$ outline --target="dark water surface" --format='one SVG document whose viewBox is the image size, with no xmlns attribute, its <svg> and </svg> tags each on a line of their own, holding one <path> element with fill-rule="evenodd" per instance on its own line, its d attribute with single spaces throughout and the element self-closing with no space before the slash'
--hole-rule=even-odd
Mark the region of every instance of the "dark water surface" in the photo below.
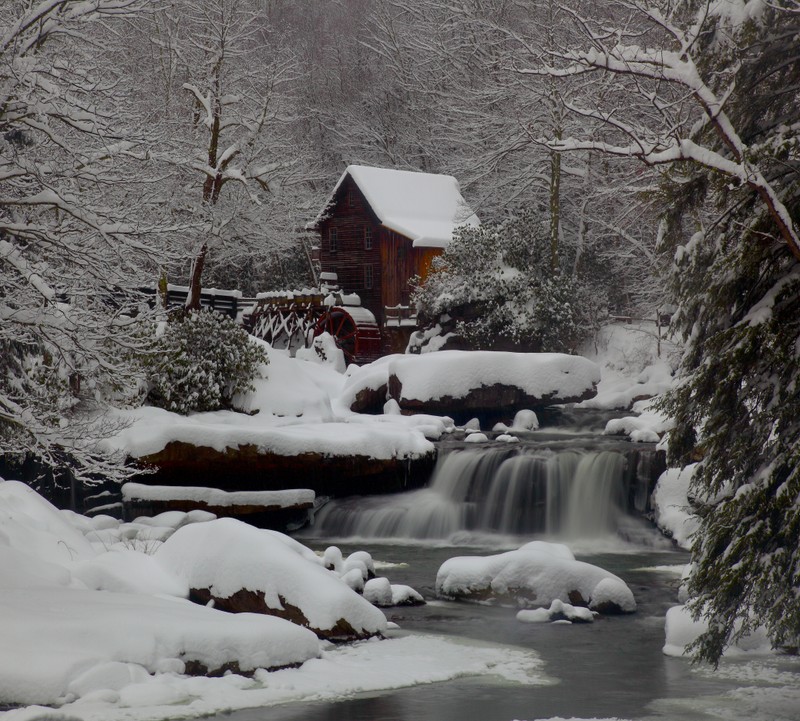
<svg viewBox="0 0 800 721">
<path fill-rule="evenodd" d="M 493 550 L 359 543 L 356 547 L 339 544 L 345 554 L 358 549 L 369 550 L 376 560 L 408 564 L 379 571 L 393 582 L 411 585 L 433 602 L 423 607 L 387 609 L 387 617 L 405 630 L 426 632 L 535 649 L 544 662 L 544 672 L 556 682 L 550 685 L 512 685 L 484 677 L 424 685 L 333 702 L 323 702 L 244 710 L 217 717 L 231 721 L 500 721 L 557 717 L 696 720 L 722 717 L 748 719 L 750 715 L 737 716 L 735 705 L 723 696 L 741 684 L 706 672 L 696 672 L 686 660 L 663 656 L 665 610 L 677 603 L 677 573 L 643 569 L 687 563 L 689 555 L 678 550 L 646 550 L 596 555 L 576 554 L 582 559 L 620 575 L 632 588 L 638 604 L 637 613 L 627 616 L 601 618 L 588 625 L 528 624 L 515 621 L 515 609 L 436 600 L 434 590 L 436 572 L 443 561 L 455 555 L 488 555 Z M 721 702 L 733 715 L 708 715 L 708 709 Z M 800 675 L 797 664 L 787 660 L 790 672 Z M 319 539 L 312 545 L 323 549 L 327 544 Z"/>
</svg>

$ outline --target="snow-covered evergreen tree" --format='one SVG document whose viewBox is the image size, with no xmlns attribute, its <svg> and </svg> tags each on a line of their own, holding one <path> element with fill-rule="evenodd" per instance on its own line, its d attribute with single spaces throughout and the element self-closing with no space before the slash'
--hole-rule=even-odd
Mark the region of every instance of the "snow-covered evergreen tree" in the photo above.
<svg viewBox="0 0 800 721">
<path fill-rule="evenodd" d="M 666 403 L 678 423 L 670 436 L 670 457 L 676 464 L 701 459 L 693 481 L 703 521 L 694 545 L 695 569 L 689 585 L 694 613 L 707 619 L 710 629 L 694 644 L 699 656 L 715 664 L 726 647 L 759 625 L 765 625 L 775 647 L 796 647 L 800 641 L 800 364 L 800 262 L 791 241 L 800 225 L 800 66 L 795 47 L 800 33 L 800 16 L 786 4 L 730 3 L 705 23 L 698 52 L 705 77 L 729 72 L 731 92 L 726 98 L 725 113 L 736 130 L 740 147 L 719 148 L 725 157 L 757 169 L 771 188 L 766 200 L 758 185 L 746 181 L 734 184 L 714 171 L 696 172 L 673 192 L 674 210 L 682 215 L 684 233 L 692 224 L 691 217 L 703 222 L 688 242 L 677 248 L 674 276 L 681 306 L 676 322 L 690 342 L 683 363 L 684 381 Z M 776 208 L 781 209 L 783 222 L 776 222 Z"/>
<path fill-rule="evenodd" d="M 593 324 L 593 314 L 604 310 L 599 287 L 591 294 L 588 280 L 552 266 L 550 225 L 532 213 L 522 213 L 517 217 L 502 223 L 459 228 L 443 255 L 434 259 L 431 273 L 415 292 L 414 300 L 421 316 L 434 326 L 443 315 L 456 322 L 453 331 L 473 349 L 501 349 L 506 348 L 554 352 L 573 351 L 590 332 Z"/>
<path fill-rule="evenodd" d="M 589 48 L 554 51 L 532 72 L 571 77 L 608 73 L 617 80 L 615 96 L 569 106 L 598 135 L 542 140 L 560 151 L 592 150 L 664 168 L 664 240 L 680 238 L 675 255 L 674 287 L 682 305 L 675 321 L 687 341 L 681 383 L 664 404 L 677 421 L 669 437 L 672 463 L 700 462 L 693 481 L 703 520 L 694 545 L 695 569 L 690 584 L 692 612 L 708 621 L 709 630 L 694 644 L 698 657 L 716 663 L 726 647 L 757 625 L 765 625 L 774 645 L 796 647 L 800 630 L 800 370 L 800 113 L 800 64 L 796 51 L 800 20 L 796 2 L 743 0 L 666 3 L 631 0 L 610 0 L 605 6 L 608 18 L 572 11 L 589 42 Z"/>
</svg>

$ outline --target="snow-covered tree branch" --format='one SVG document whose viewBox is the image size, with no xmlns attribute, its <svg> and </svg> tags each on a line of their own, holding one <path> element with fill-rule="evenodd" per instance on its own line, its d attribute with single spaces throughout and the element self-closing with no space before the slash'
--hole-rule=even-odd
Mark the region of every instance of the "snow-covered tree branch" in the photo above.
<svg viewBox="0 0 800 721">
<path fill-rule="evenodd" d="M 743 90 L 737 87 L 737 63 L 735 59 L 722 70 L 699 66 L 704 60 L 701 41 L 723 48 L 729 53 L 747 53 L 743 39 L 750 24 L 775 27 L 790 14 L 781 2 L 767 8 L 761 3 L 734 2 L 726 4 L 703 2 L 676 5 L 664 15 L 655 3 L 625 1 L 608 3 L 613 9 L 629 14 L 628 29 L 611 33 L 598 22 L 565 8 L 583 30 L 591 47 L 585 50 L 559 48 L 544 52 L 540 66 L 517 69 L 522 74 L 534 73 L 563 78 L 604 71 L 627 81 L 628 94 L 637 101 L 627 108 L 585 110 L 577 103 L 565 102 L 565 108 L 608 129 L 611 136 L 627 138 L 629 143 L 573 137 L 568 138 L 540 137 L 541 144 L 558 151 L 590 150 L 639 160 L 649 165 L 665 165 L 688 161 L 727 176 L 733 182 L 747 186 L 758 194 L 791 252 L 800 260 L 800 232 L 769 177 L 769 158 L 760 157 L 744 139 L 726 110 L 730 97 Z M 645 107 L 658 107 L 660 117 L 642 113 Z"/>
<path fill-rule="evenodd" d="M 698 657 L 716 664 L 727 647 L 761 625 L 776 647 L 797 647 L 800 616 L 797 599 L 799 458 L 800 436 L 797 375 L 800 340 L 797 269 L 800 252 L 798 238 L 800 195 L 799 89 L 800 65 L 795 45 L 800 27 L 795 3 L 753 1 L 662 3 L 622 0 L 607 3 L 609 18 L 590 17 L 576 8 L 570 10 L 586 49 L 565 46 L 542 54 L 538 62 L 516 70 L 558 78 L 613 76 L 615 94 L 566 98 L 565 105 L 593 133 L 561 138 L 538 136 L 543 146 L 560 151 L 595 151 L 607 157 L 632 158 L 661 169 L 662 245 L 674 251 L 673 285 L 681 306 L 674 321 L 687 343 L 681 382 L 663 404 L 677 422 L 669 438 L 670 462 L 681 465 L 699 460 L 691 489 L 701 507 L 702 524 L 695 538 L 690 607 L 696 619 L 706 620 L 709 629 L 692 646 Z"/>
<path fill-rule="evenodd" d="M 132 16 L 145 5 L 137 0 L 60 1 L 5 4 L 0 11 L 0 351 L 0 439 L 3 453 L 32 453 L 47 465 L 71 465 L 79 478 L 96 474 L 125 475 L 117 459 L 107 459 L 95 447 L 103 423 L 92 417 L 111 393 L 126 383 L 124 356 L 139 345 L 136 320 L 122 312 L 136 306 L 135 295 L 126 297 L 123 289 L 144 283 L 155 256 L 154 227 L 145 219 L 147 198 L 140 171 L 128 154 L 142 138 L 124 138 L 118 99 L 123 90 L 115 71 L 104 62 L 106 23 Z M 134 198 L 135 187 L 143 191 Z"/>
</svg>

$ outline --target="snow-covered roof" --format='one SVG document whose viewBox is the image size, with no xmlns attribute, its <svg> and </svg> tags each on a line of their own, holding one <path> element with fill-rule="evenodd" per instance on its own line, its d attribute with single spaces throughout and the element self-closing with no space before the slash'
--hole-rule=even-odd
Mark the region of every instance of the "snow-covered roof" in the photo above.
<svg viewBox="0 0 800 721">
<path fill-rule="evenodd" d="M 318 226 L 327 216 L 341 187 L 347 178 L 351 177 L 365 197 L 373 211 L 384 226 L 411 239 L 415 247 L 446 247 L 452 239 L 455 227 L 463 224 L 474 226 L 479 224 L 478 218 L 462 197 L 457 180 L 453 176 L 356 165 L 349 165 L 342 175 L 323 210 L 317 218 L 314 225 Z"/>
</svg>

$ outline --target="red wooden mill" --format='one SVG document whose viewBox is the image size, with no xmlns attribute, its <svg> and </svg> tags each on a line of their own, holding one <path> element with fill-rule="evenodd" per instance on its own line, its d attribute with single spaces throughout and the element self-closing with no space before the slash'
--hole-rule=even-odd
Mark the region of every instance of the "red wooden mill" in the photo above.
<svg viewBox="0 0 800 721">
<path fill-rule="evenodd" d="M 385 354 L 404 350 L 410 334 L 416 327 L 416 315 L 410 304 L 410 280 L 416 276 L 423 279 L 428 275 L 432 259 L 443 251 L 452 238 L 455 227 L 465 224 L 478 225 L 478 220 L 461 195 L 457 181 L 452 176 L 352 165 L 344 172 L 322 210 L 309 228 L 319 233 L 320 289 L 303 294 L 270 293 L 261 298 L 253 312 L 252 332 L 277 345 L 281 338 L 289 338 L 288 345 L 308 340 L 309 330 L 316 336 L 326 331 L 335 337 L 349 362 L 369 362 Z"/>
</svg>

